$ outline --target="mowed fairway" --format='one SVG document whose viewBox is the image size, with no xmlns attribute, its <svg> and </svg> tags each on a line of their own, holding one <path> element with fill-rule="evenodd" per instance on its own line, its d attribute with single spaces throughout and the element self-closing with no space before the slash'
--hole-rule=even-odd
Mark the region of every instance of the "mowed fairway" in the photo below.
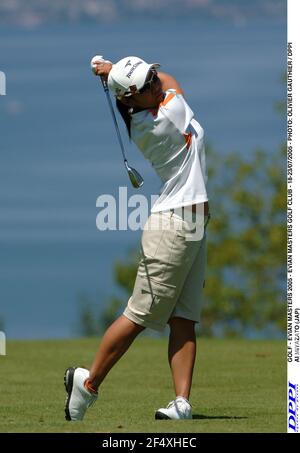
<svg viewBox="0 0 300 453">
<path fill-rule="evenodd" d="M 98 343 L 98 339 L 86 339 L 55 341 L 7 341 L 7 356 L 0 356 L 0 432 L 162 432 L 168 433 L 179 432 L 209 433 L 286 432 L 286 347 L 284 341 L 258 341 L 198 339 L 198 354 L 195 368 L 193 389 L 191 397 L 194 419 L 187 421 L 154 421 L 154 412 L 158 407 L 166 405 L 173 397 L 171 377 L 167 361 L 167 340 L 139 337 L 129 351 L 113 369 L 102 386 L 98 402 L 88 412 L 84 422 L 71 423 L 64 420 L 65 390 L 63 384 L 63 376 L 66 367 L 75 365 L 88 367 L 93 359 Z"/>
</svg>

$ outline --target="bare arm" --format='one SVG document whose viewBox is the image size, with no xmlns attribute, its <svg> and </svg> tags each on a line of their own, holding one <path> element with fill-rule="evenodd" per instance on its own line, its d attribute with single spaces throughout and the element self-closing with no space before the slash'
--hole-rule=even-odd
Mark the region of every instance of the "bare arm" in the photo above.
<svg viewBox="0 0 300 453">
<path fill-rule="evenodd" d="M 182 89 L 180 85 L 176 79 L 172 76 L 166 73 L 162 72 L 158 72 L 158 75 L 161 81 L 163 91 L 165 91 L 169 89 L 175 89 L 178 93 L 183 94 L 184 94 Z"/>
</svg>

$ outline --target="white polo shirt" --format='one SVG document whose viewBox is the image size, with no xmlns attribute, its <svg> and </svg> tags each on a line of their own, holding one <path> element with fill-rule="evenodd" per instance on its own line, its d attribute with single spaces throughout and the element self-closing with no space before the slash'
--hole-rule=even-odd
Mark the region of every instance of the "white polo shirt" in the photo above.
<svg viewBox="0 0 300 453">
<path fill-rule="evenodd" d="M 181 94 L 170 88 L 166 93 L 165 99 L 160 104 L 157 110 L 148 109 L 132 114 L 131 127 L 131 136 L 133 141 L 144 155 L 151 163 L 163 183 L 160 196 L 152 207 L 151 212 L 164 211 L 207 201 L 208 199 L 205 185 L 207 181 L 204 142 L 204 131 L 198 122 L 193 118 L 194 114 Z"/>
</svg>

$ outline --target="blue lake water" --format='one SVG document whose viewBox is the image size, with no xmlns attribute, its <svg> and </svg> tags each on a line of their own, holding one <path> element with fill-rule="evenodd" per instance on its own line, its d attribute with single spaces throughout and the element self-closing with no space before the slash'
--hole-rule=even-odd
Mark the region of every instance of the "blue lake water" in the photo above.
<svg viewBox="0 0 300 453">
<path fill-rule="evenodd" d="M 235 151 L 249 156 L 256 147 L 263 147 L 271 153 L 285 138 L 285 122 L 274 110 L 274 102 L 284 99 L 286 89 L 280 79 L 285 68 L 286 26 L 284 17 L 281 21 L 268 19 L 255 21 L 239 27 L 216 21 L 185 20 L 178 28 L 178 21 L 164 21 L 164 26 L 154 20 L 137 23 L 62 25 L 32 29 L 0 28 L 0 69 L 7 74 L 7 95 L 0 97 L 0 314 L 5 319 L 5 332 L 9 338 L 65 337 L 73 334 L 78 312 L 78 293 L 85 292 L 98 299 L 100 308 L 108 296 L 117 291 L 112 276 L 113 263 L 118 259 L 124 259 L 131 248 L 137 247 L 141 232 L 99 232 L 96 227 L 96 198 L 103 193 L 118 195 L 118 187 L 127 185 L 127 175 L 123 167 L 114 128 L 100 84 L 89 69 L 89 60 L 95 54 L 102 54 L 115 61 L 127 55 L 138 55 L 149 61 L 160 62 L 163 70 L 172 74 L 181 82 L 186 98 L 205 131 L 207 141 L 220 153 Z M 151 168 L 128 141 L 124 134 L 129 160 L 144 176 L 145 184 L 141 192 L 149 196 L 158 193 L 159 183 Z M 128 186 L 128 196 L 137 192 Z"/>
</svg>

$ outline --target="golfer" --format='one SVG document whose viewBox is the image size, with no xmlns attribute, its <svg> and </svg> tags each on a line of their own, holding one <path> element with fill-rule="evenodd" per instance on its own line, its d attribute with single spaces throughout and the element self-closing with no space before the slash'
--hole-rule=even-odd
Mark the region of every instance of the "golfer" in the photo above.
<svg viewBox="0 0 300 453">
<path fill-rule="evenodd" d="M 90 370 L 77 367 L 68 368 L 65 373 L 65 384 L 67 395 L 65 410 L 67 420 L 82 420 L 88 407 L 97 399 L 102 382 L 115 363 L 122 357 L 137 336 L 146 328 L 161 332 L 168 323 L 170 329 L 168 351 L 168 357 L 176 396 L 166 407 L 156 408 L 155 419 L 192 419 L 192 408 L 189 402 L 196 351 L 195 323 L 199 322 L 204 282 L 204 273 L 206 257 L 206 228 L 209 218 L 208 200 L 206 186 L 205 154 L 202 128 L 196 120 L 184 97 L 181 87 L 174 77 L 158 70 L 159 64 L 149 64 L 140 58 L 129 56 L 114 64 L 100 59 L 95 65 L 94 73 L 107 81 L 109 89 L 116 99 L 116 105 L 124 120 L 130 137 L 154 168 L 163 184 L 160 196 L 152 207 L 151 214 L 144 227 L 141 242 L 141 255 L 133 292 L 123 313 L 105 332 Z"/>
</svg>

